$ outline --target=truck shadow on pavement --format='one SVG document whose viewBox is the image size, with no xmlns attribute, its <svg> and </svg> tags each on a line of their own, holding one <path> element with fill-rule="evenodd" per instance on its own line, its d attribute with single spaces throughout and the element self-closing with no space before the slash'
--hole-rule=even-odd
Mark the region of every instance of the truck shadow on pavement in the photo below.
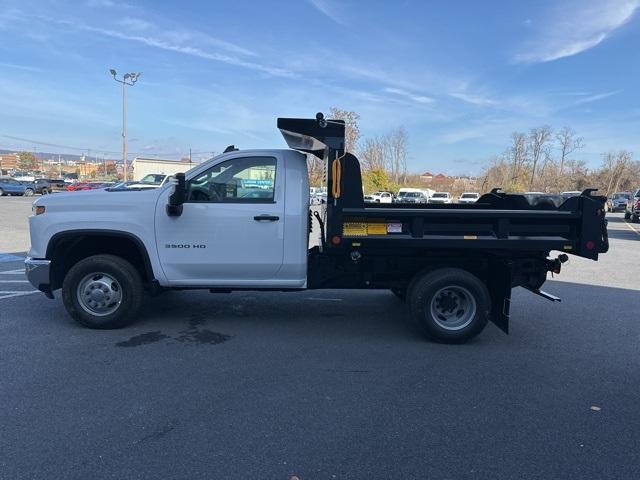
<svg viewBox="0 0 640 480">
<path fill-rule="evenodd" d="M 136 333 L 130 339 L 116 343 L 123 348 L 165 341 L 180 342 L 186 345 L 216 345 L 236 337 L 262 337 L 271 341 L 334 342 L 383 340 L 387 342 L 423 342 L 423 338 L 408 322 L 409 313 L 406 305 L 389 292 L 378 290 L 328 291 L 285 293 L 261 292 L 240 292 L 229 294 L 211 294 L 203 292 L 168 292 L 155 298 L 142 312 L 137 322 L 131 328 L 119 332 Z M 552 303 L 519 288 L 514 289 L 512 301 L 511 332 L 507 337 L 490 323 L 487 330 L 466 345 L 547 345 L 578 340 L 587 344 L 608 342 L 619 347 L 621 337 L 640 334 L 640 324 L 635 320 L 640 307 L 640 291 L 627 289 L 557 281 L 548 281 L 543 288 L 563 299 L 561 303 Z M 141 334 L 139 330 L 150 330 Z"/>
</svg>

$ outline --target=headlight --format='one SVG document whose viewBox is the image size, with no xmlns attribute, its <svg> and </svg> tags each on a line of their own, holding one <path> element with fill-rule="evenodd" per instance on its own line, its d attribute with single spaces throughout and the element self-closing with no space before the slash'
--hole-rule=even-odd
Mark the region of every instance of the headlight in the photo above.
<svg viewBox="0 0 640 480">
<path fill-rule="evenodd" d="M 32 207 L 32 211 L 34 214 L 35 215 L 40 215 L 44 213 L 45 213 L 46 207 L 42 205 L 37 205 L 39 206 L 33 205 Z"/>
</svg>

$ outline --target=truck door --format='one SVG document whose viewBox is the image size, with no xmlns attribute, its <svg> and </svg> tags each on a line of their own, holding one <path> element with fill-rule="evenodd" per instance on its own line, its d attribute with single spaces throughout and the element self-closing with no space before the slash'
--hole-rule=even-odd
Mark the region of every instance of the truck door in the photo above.
<svg viewBox="0 0 640 480">
<path fill-rule="evenodd" d="M 161 264 L 168 281 L 175 285 L 251 285 L 274 277 L 283 264 L 284 242 L 284 198 L 285 180 L 283 158 L 277 155 L 251 156 L 237 152 L 233 158 L 227 157 L 209 168 L 187 176 L 187 197 L 180 217 L 170 217 L 165 213 L 166 198 L 171 192 L 171 188 L 161 197 L 156 210 L 156 243 Z"/>
</svg>

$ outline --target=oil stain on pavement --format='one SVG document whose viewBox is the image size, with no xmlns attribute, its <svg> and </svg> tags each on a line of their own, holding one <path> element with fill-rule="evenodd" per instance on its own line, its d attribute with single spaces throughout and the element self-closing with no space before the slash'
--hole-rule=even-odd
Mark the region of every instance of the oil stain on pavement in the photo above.
<svg viewBox="0 0 640 480">
<path fill-rule="evenodd" d="M 154 343 L 170 337 L 161 333 L 160 331 L 153 331 L 147 333 L 136 335 L 132 337 L 125 341 L 117 342 L 115 346 L 124 347 L 134 347 Z"/>
<path fill-rule="evenodd" d="M 164 334 L 159 331 L 153 331 L 133 336 L 127 340 L 118 342 L 115 345 L 119 347 L 135 347 L 155 343 L 167 339 L 174 340 L 185 344 L 200 345 L 205 344 L 214 345 L 222 343 L 232 338 L 232 336 L 212 331 L 201 327 L 206 320 L 202 315 L 194 315 L 189 320 L 189 327 L 179 332 L 177 336 L 171 336 Z"/>
</svg>

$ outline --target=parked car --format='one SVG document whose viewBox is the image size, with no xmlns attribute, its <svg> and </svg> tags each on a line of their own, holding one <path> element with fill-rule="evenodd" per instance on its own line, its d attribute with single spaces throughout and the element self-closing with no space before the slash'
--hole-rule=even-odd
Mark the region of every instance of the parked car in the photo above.
<svg viewBox="0 0 640 480">
<path fill-rule="evenodd" d="M 452 202 L 452 198 L 450 193 L 448 192 L 436 192 L 429 198 L 429 203 L 438 204 L 451 204 Z"/>
<path fill-rule="evenodd" d="M 109 188 L 116 189 L 143 190 L 157 188 L 159 187 L 156 185 L 143 184 L 138 181 L 128 181 L 126 182 L 120 182 L 115 184 Z"/>
<path fill-rule="evenodd" d="M 458 199 L 458 203 L 463 204 L 470 204 L 474 203 L 480 198 L 480 194 L 479 193 L 469 192 L 463 192 Z"/>
<path fill-rule="evenodd" d="M 401 192 L 404 194 L 398 196 L 395 201 L 397 203 L 415 203 L 413 204 L 424 203 L 424 204 L 428 203 L 428 196 L 424 192 L 418 191 L 411 192 Z"/>
<path fill-rule="evenodd" d="M 66 185 L 67 183 L 66 190 L 68 191 L 72 191 L 81 190 L 84 185 L 85 187 L 86 183 L 87 182 L 80 182 L 70 183 L 65 180 Z"/>
<path fill-rule="evenodd" d="M 365 196 L 364 199 L 365 202 L 374 203 L 392 203 L 393 199 L 393 195 L 389 192 L 375 192 Z"/>
<path fill-rule="evenodd" d="M 67 186 L 67 191 L 80 191 L 93 190 L 113 187 L 116 184 L 113 182 L 77 182 L 79 183 L 72 184 Z"/>
<path fill-rule="evenodd" d="M 627 220 L 631 220 L 632 223 L 636 223 L 640 222 L 640 188 L 635 191 L 632 197 L 628 199 L 624 217 L 626 221 Z"/>
<path fill-rule="evenodd" d="M 34 183 L 28 182 L 21 182 L 16 180 L 12 178 L 0 178 L 0 196 L 8 195 L 25 196 L 33 196 L 35 192 L 36 188 Z"/>
<path fill-rule="evenodd" d="M 162 186 L 171 180 L 173 176 L 165 174 L 151 173 L 153 174 L 148 174 L 139 180 L 135 181 L 131 184 L 126 187 L 134 189 L 139 188 L 158 188 Z"/>
<path fill-rule="evenodd" d="M 56 191 L 62 191 L 66 189 L 66 185 L 64 179 L 46 179 L 42 178 L 35 180 L 35 193 L 44 195 Z"/>
<path fill-rule="evenodd" d="M 610 212 L 625 211 L 627 207 L 627 203 L 632 197 L 631 192 L 615 192 L 607 202 L 607 207 Z"/>
<path fill-rule="evenodd" d="M 576 196 L 580 196 L 582 192 L 580 191 L 566 191 L 559 194 L 565 199 L 567 199 Z"/>
</svg>

